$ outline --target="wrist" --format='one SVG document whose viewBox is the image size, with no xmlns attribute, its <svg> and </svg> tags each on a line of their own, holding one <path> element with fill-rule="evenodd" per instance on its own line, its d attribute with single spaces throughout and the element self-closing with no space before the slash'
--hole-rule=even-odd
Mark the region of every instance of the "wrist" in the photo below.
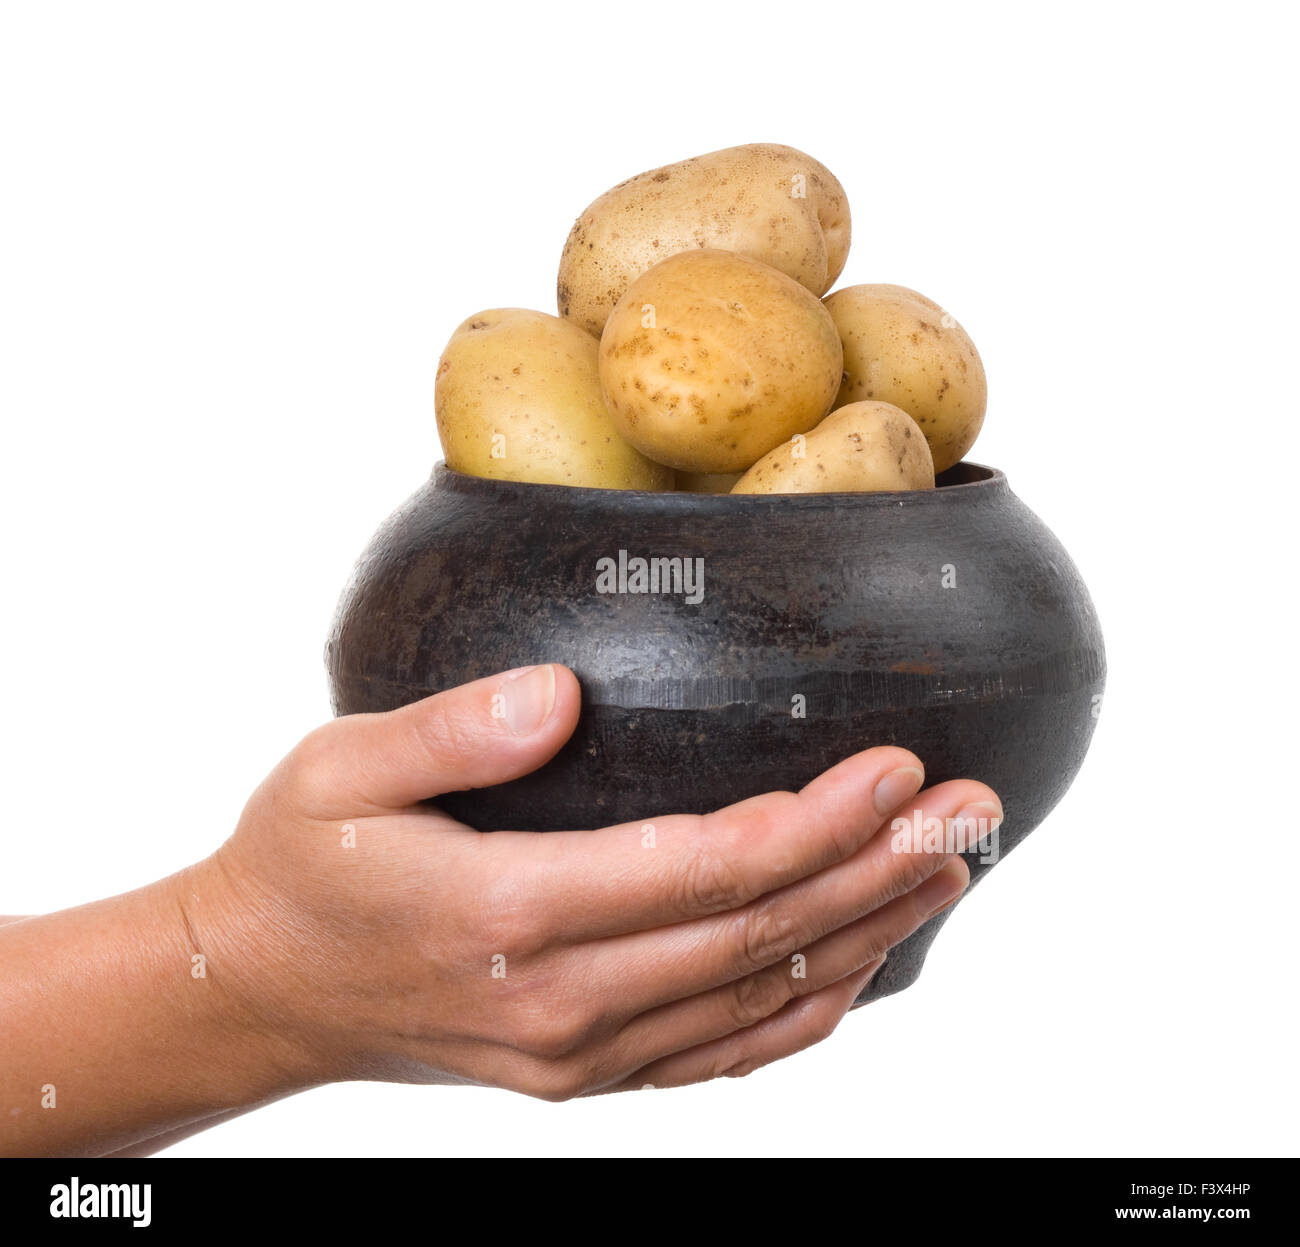
<svg viewBox="0 0 1300 1247">
<path fill-rule="evenodd" d="M 244 1092 L 260 1103 L 334 1080 L 333 1064 L 293 1005 L 294 955 L 289 952 L 294 943 L 276 906 L 237 876 L 220 851 L 163 882 L 171 894 L 170 907 L 175 916 L 175 936 L 189 965 L 205 1026 L 230 1073 L 243 1077 Z"/>
<path fill-rule="evenodd" d="M 0 993 L 4 999 L 5 1052 L 0 1064 L 0 1100 L 9 1110 L 0 1124 L 0 1152 L 7 1155 L 99 1156 L 270 1101 L 321 1080 L 300 1046 L 260 1024 L 237 989 L 232 963 L 237 941 L 226 935 L 208 942 L 206 927 L 188 920 L 193 906 L 209 917 L 225 907 L 210 873 L 202 865 L 132 892 L 0 927 Z"/>
</svg>

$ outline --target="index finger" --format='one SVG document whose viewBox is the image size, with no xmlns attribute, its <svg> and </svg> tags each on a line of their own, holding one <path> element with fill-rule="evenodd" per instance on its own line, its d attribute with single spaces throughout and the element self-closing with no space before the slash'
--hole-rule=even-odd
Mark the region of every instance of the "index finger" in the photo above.
<svg viewBox="0 0 1300 1247">
<path fill-rule="evenodd" d="M 849 858 L 868 842 L 896 809 L 919 791 L 925 779 L 922 764 L 911 751 L 887 745 L 855 755 L 827 771 L 798 793 L 770 792 L 705 815 L 674 815 L 588 831 L 519 836 L 494 832 L 489 849 L 503 852 L 502 870 L 518 869 L 520 848 L 526 853 L 530 907 L 546 917 L 545 926 L 557 939 L 573 943 L 668 925 L 738 908 L 757 898 Z"/>
</svg>

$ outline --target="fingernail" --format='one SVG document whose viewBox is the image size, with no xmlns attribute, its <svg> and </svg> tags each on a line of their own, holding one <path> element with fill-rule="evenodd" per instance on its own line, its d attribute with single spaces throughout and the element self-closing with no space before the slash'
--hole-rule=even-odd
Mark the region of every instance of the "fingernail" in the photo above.
<svg viewBox="0 0 1300 1247">
<path fill-rule="evenodd" d="M 548 719 L 554 706 L 556 690 L 554 669 L 550 664 L 524 669 L 507 677 L 502 692 L 504 700 L 504 720 L 513 734 L 523 736 L 535 733 Z"/>
<path fill-rule="evenodd" d="M 1003 815 L 1002 805 L 992 802 L 977 802 L 963 807 L 950 824 L 958 835 L 954 835 L 950 847 L 954 852 L 967 852 L 976 848 L 980 840 L 1001 822 Z"/>
<path fill-rule="evenodd" d="M 933 915 L 950 904 L 964 892 L 966 885 L 965 876 L 953 867 L 946 866 L 917 887 L 914 894 L 918 910 L 927 918 Z"/>
<path fill-rule="evenodd" d="M 901 767 L 883 777 L 877 784 L 874 791 L 873 800 L 876 811 L 882 817 L 889 815 L 905 801 L 916 794 L 924 781 L 924 774 L 920 769 L 913 767 Z"/>
</svg>

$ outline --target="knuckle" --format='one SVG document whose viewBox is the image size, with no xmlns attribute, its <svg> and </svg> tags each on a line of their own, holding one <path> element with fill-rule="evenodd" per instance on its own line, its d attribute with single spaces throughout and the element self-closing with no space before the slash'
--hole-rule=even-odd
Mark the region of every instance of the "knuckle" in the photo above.
<svg viewBox="0 0 1300 1247">
<path fill-rule="evenodd" d="M 584 1048 L 592 1024 L 584 1017 L 569 1017 L 560 1019 L 550 1016 L 543 1019 L 534 1019 L 526 1049 L 530 1054 L 552 1062 L 558 1062 Z"/>
<path fill-rule="evenodd" d="M 753 846 L 766 843 L 790 830 L 792 824 L 798 826 L 807 823 L 808 818 L 804 802 L 793 792 L 777 790 L 755 797 L 728 811 L 720 812 L 728 815 L 724 825 L 725 846 L 721 854 L 728 860 L 743 860 L 745 855 Z"/>
<path fill-rule="evenodd" d="M 335 734 L 335 723 L 330 722 L 306 734 L 285 760 L 286 776 L 294 790 L 309 796 L 327 793 L 336 787 Z"/>
<path fill-rule="evenodd" d="M 811 822 L 810 829 L 827 845 L 829 861 L 837 862 L 848 860 L 862 847 L 866 814 L 858 805 L 846 806 L 842 804 L 831 806 L 823 801 L 821 810 L 815 820 Z M 809 818 L 802 808 L 798 811 L 791 810 L 791 817 L 800 812 L 807 823 Z"/>
<path fill-rule="evenodd" d="M 881 902 L 886 903 L 904 896 L 911 892 L 942 868 L 945 858 L 940 855 L 921 853 L 903 853 L 898 856 L 882 890 Z"/>
<path fill-rule="evenodd" d="M 818 1007 L 810 1011 L 804 1032 L 808 1047 L 817 1044 L 829 1038 L 837 1029 L 843 1013 L 826 1002 L 818 1001 Z"/>
<path fill-rule="evenodd" d="M 539 1070 L 534 1077 L 530 1092 L 534 1097 L 553 1103 L 562 1103 L 579 1097 L 592 1089 L 590 1079 L 585 1069 L 575 1064 L 556 1063 Z"/>
<path fill-rule="evenodd" d="M 789 824 L 803 816 L 803 807 L 800 797 L 791 791 L 776 790 L 765 793 L 745 806 L 745 839 L 752 839 L 776 833 L 788 828 Z"/>
<path fill-rule="evenodd" d="M 457 764 L 483 748 L 481 724 L 472 716 L 457 708 L 454 703 L 445 702 L 412 719 L 411 745 L 419 754 L 419 762 L 435 769 L 453 769 Z"/>
<path fill-rule="evenodd" d="M 741 916 L 737 965 L 741 974 L 751 974 L 796 953 L 803 941 L 799 923 L 792 915 L 770 903 L 765 903 Z"/>
<path fill-rule="evenodd" d="M 477 906 L 478 934 L 484 948 L 491 955 L 502 953 L 508 958 L 537 955 L 549 945 L 550 936 L 545 917 L 529 901 L 528 896 L 511 881 L 507 880 L 488 885 Z"/>
<path fill-rule="evenodd" d="M 743 977 L 729 987 L 726 998 L 727 1015 L 737 1030 L 748 1028 L 774 1014 L 788 1002 L 792 994 L 793 979 L 786 973 L 776 973 L 770 968 L 764 972 Z"/>
<path fill-rule="evenodd" d="M 822 1042 L 833 1034 L 842 1019 L 843 1011 L 827 1000 L 812 998 L 794 1008 L 801 1008 L 795 1039 L 786 1046 L 785 1051 L 768 1055 L 729 1052 L 717 1059 L 710 1073 L 705 1076 L 704 1081 L 721 1077 L 742 1078 L 784 1057 Z"/>
<path fill-rule="evenodd" d="M 484 911 L 478 918 L 475 934 L 479 946 L 480 958 L 493 958 L 504 955 L 508 966 L 515 959 L 526 955 L 530 951 L 525 928 L 515 915 Z"/>
<path fill-rule="evenodd" d="M 562 1061 L 586 1050 L 601 1019 L 563 987 L 563 976 L 538 967 L 529 967 L 518 975 L 515 985 L 502 1000 L 496 1020 L 494 1038 L 545 1065 Z"/>
<path fill-rule="evenodd" d="M 496 1037 L 518 1052 L 544 1061 L 549 1060 L 547 1052 L 546 1011 L 538 1008 L 531 993 L 526 991 L 520 993 L 501 1010 L 495 1020 Z"/>
<path fill-rule="evenodd" d="M 735 1063 L 720 1070 L 715 1077 L 738 1078 L 745 1078 L 764 1066 L 765 1062 L 753 1057 L 747 1057 Z"/>
<path fill-rule="evenodd" d="M 873 924 L 866 941 L 859 946 L 858 956 L 864 966 L 868 963 L 885 956 L 914 930 L 914 925 L 909 923 L 906 927 L 900 926 L 882 929 L 877 924 Z"/>
<path fill-rule="evenodd" d="M 736 908 L 747 900 L 743 877 L 731 860 L 711 847 L 701 847 L 691 855 L 681 875 L 679 886 L 679 903 L 682 910 L 689 914 L 706 914 L 720 912 Z"/>
</svg>

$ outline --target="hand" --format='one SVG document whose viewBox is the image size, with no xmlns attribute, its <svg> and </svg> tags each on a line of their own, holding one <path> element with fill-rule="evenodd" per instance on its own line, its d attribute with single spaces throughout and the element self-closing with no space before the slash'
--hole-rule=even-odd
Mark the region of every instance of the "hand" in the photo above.
<svg viewBox="0 0 1300 1247">
<path fill-rule="evenodd" d="M 962 859 L 942 852 L 895 851 L 888 828 L 895 812 L 948 819 L 977 804 L 976 817 L 1001 812 L 991 789 L 972 781 L 952 781 L 921 794 L 922 763 L 903 748 L 876 748 L 849 758 L 797 793 L 772 792 L 705 816 L 668 815 L 599 831 L 479 834 L 420 801 L 446 792 L 501 783 L 528 773 L 548 760 L 571 734 L 580 713 L 580 687 L 564 666 L 539 666 L 480 680 L 387 714 L 345 716 L 308 735 L 252 797 L 232 838 L 196 869 L 182 896 L 189 928 L 224 1007 L 250 1032 L 297 1051 L 301 1084 L 342 1079 L 491 1084 L 554 1100 L 595 1092 L 678 1085 L 746 1072 L 828 1037 L 893 946 L 958 897 L 969 879 Z"/>
</svg>

